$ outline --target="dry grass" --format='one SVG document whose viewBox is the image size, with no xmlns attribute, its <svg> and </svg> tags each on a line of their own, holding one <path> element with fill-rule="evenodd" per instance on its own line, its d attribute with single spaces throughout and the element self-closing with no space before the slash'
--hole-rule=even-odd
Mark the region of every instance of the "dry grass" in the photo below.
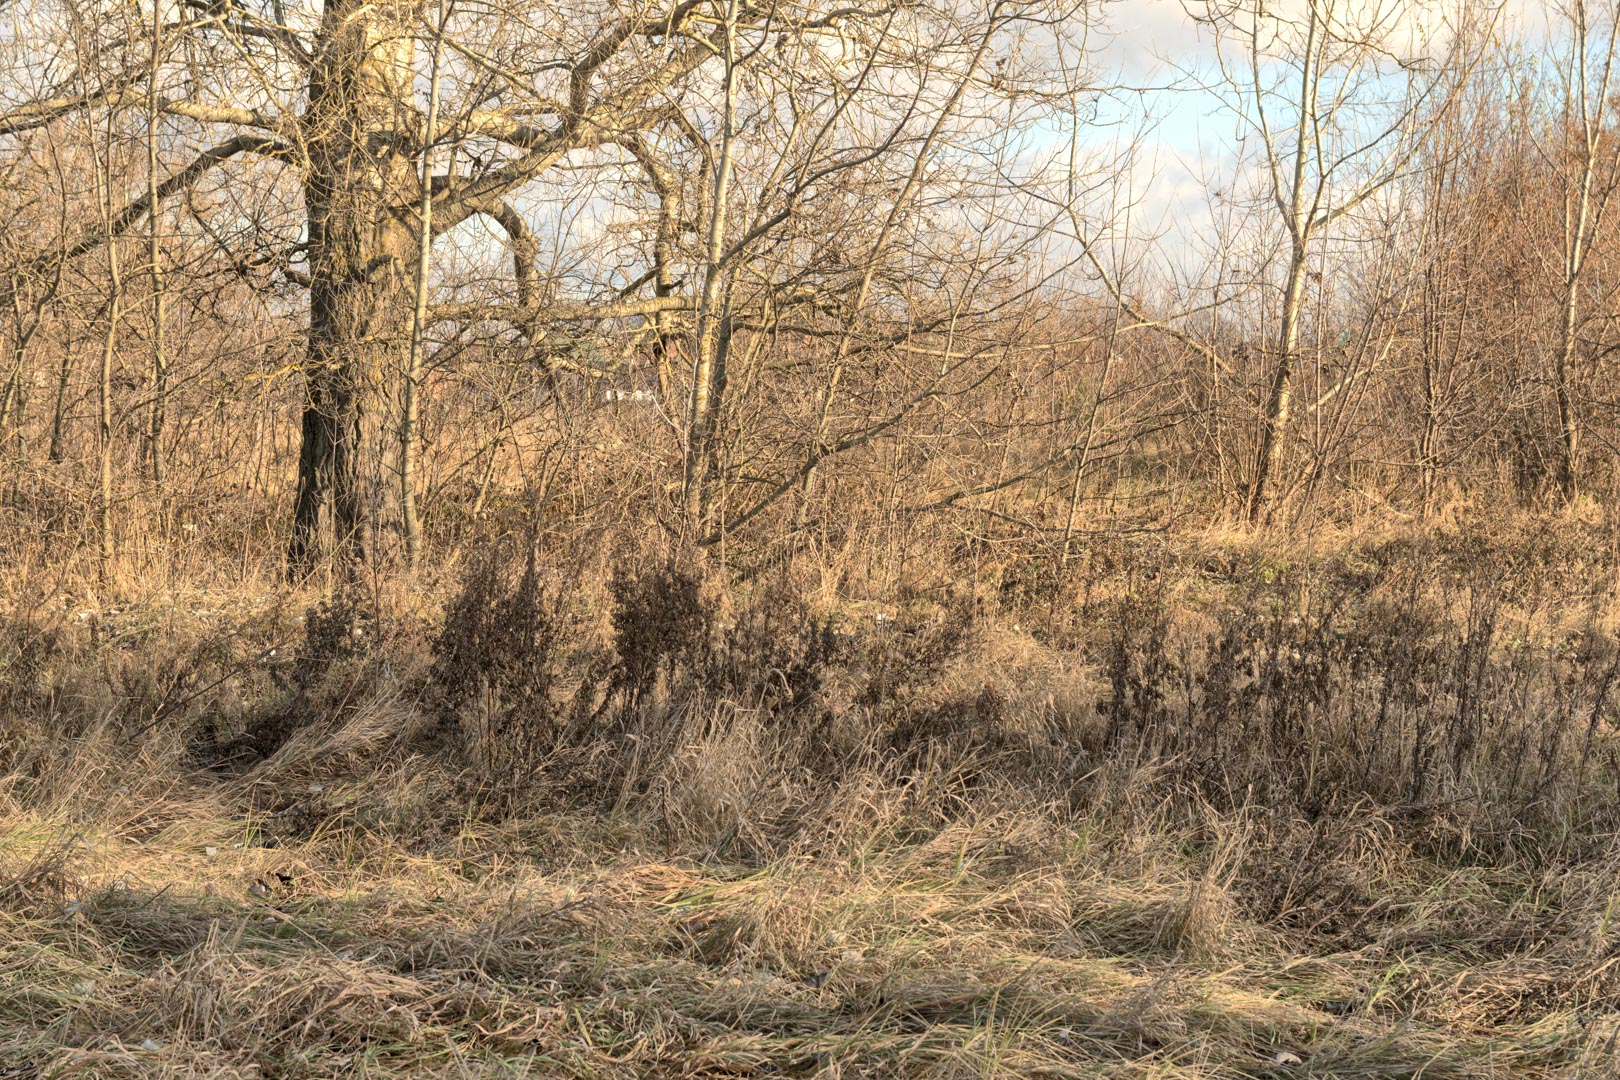
<svg viewBox="0 0 1620 1080">
<path fill-rule="evenodd" d="M 1554 561 L 1495 592 L 1489 648 L 1479 661 L 1482 607 L 1420 575 L 1467 569 L 1440 546 L 1337 551 L 1319 567 L 1209 541 L 1153 556 L 1153 585 L 1123 556 L 987 610 L 980 595 L 840 606 L 794 576 L 726 594 L 648 565 L 572 589 L 512 566 L 442 601 L 458 618 L 441 628 L 425 600 L 335 601 L 297 620 L 290 599 L 190 617 L 140 606 L 109 617 L 14 616 L 5 659 L 0 765 L 0 1076 L 532 1076 L 1594 1077 L 1620 1075 L 1620 883 L 1615 760 L 1597 596 L 1582 619 L 1553 599 L 1580 567 Z M 520 650 L 480 637 L 478 611 L 495 611 Z M 1253 725 L 1229 728 L 1241 674 L 1268 689 L 1240 699 Z M 1395 706 L 1376 737 L 1361 728 L 1386 684 Z M 1408 678 L 1390 658 L 1419 647 L 1433 661 Z M 1528 732 L 1534 768 L 1514 768 L 1511 751 Z M 1273 618 L 1251 619 L 1255 600 L 1281 603 Z M 1305 725 L 1279 699 L 1310 701 Z"/>
<path fill-rule="evenodd" d="M 1200 857 L 1196 835 L 1112 836 L 1041 807 L 984 808 L 925 829 L 898 802 L 850 789 L 824 843 L 787 850 L 764 864 L 673 860 L 637 848 L 646 838 L 595 817 L 561 816 L 464 829 L 427 847 L 359 825 L 315 825 L 304 840 L 279 839 L 264 820 L 222 816 L 216 793 L 166 802 L 162 830 L 147 835 L 154 807 L 127 821 L 115 805 L 72 826 L 21 814 L 8 819 L 0 1013 L 8 1075 L 87 1075 L 966 1075 L 1463 1077 L 1600 1076 L 1615 1068 L 1610 917 L 1613 870 L 1529 882 L 1481 869 L 1438 870 L 1383 849 L 1367 873 L 1380 898 L 1374 931 L 1358 949 L 1329 949 L 1245 917 L 1233 878 L 1241 849 Z M 1211 819 L 1205 829 L 1231 837 L 1252 833 L 1253 822 Z M 317 812 L 341 806 L 345 794 L 322 792 Z M 403 782 L 391 798 L 418 799 Z M 1374 835 L 1376 821 L 1345 826 Z"/>
</svg>

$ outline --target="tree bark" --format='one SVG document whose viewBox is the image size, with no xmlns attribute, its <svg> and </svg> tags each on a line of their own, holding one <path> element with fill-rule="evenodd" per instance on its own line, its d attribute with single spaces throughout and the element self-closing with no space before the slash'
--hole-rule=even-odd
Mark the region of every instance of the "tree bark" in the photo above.
<svg viewBox="0 0 1620 1080">
<path fill-rule="evenodd" d="M 149 421 L 148 443 L 151 481 L 160 498 L 165 481 L 164 445 L 168 389 L 168 361 L 165 338 L 166 300 L 160 223 L 162 218 L 159 188 L 158 86 L 162 68 L 163 23 L 160 4 L 154 4 L 151 28 L 152 33 L 148 95 L 147 139 L 148 256 L 152 296 L 152 400 Z"/>
<path fill-rule="evenodd" d="M 408 361 L 403 381 L 399 441 L 399 492 L 402 529 L 407 563 L 414 570 L 420 557 L 421 533 L 415 498 L 419 404 L 418 389 L 422 372 L 430 287 L 433 196 L 432 189 L 433 163 L 440 92 L 441 60 L 446 12 L 441 0 L 431 56 L 428 110 L 422 138 L 418 236 Z"/>
<path fill-rule="evenodd" d="M 403 354 L 409 347 L 412 312 L 410 274 L 416 248 L 414 232 L 396 209 L 407 205 L 416 177 L 410 149 L 418 124 L 411 96 L 414 43 L 411 6 L 396 2 L 368 5 L 359 0 L 326 0 L 321 36 L 327 48 L 318 51 L 310 79 L 309 105 L 302 122 L 310 158 L 305 193 L 311 285 L 305 407 L 288 567 L 295 576 L 308 570 L 326 535 L 336 555 L 353 565 L 375 549 L 375 525 L 384 493 L 382 466 L 390 452 L 384 380 L 403 369 Z"/>
<path fill-rule="evenodd" d="M 706 246 L 706 258 L 694 347 L 695 359 L 689 406 L 684 469 L 684 509 L 692 538 L 700 543 L 705 536 L 712 511 L 715 474 L 717 417 L 721 410 L 726 379 L 726 354 L 729 348 L 730 296 L 722 277 L 729 271 L 722 265 L 735 146 L 735 118 L 738 74 L 734 49 L 738 4 L 732 0 L 727 4 L 724 31 L 725 90 L 721 150 L 714 167 Z"/>
<path fill-rule="evenodd" d="M 113 418 L 112 399 L 112 374 L 117 355 L 119 326 L 122 315 L 122 280 L 117 241 L 112 239 L 106 246 L 108 281 L 107 323 L 101 349 L 97 385 L 97 450 L 98 468 L 97 501 L 98 580 L 104 586 L 110 581 L 112 564 L 116 555 L 112 526 L 113 479 L 112 460 Z M 103 176 L 105 205 L 110 204 L 110 178 Z"/>
<path fill-rule="evenodd" d="M 1305 252 L 1302 245 L 1296 245 L 1285 290 L 1277 358 L 1263 422 L 1254 482 L 1251 489 L 1248 516 L 1251 523 L 1260 523 L 1269 518 L 1273 510 L 1273 487 L 1281 470 L 1286 430 L 1291 419 L 1293 370 L 1297 352 L 1306 274 Z"/>
</svg>

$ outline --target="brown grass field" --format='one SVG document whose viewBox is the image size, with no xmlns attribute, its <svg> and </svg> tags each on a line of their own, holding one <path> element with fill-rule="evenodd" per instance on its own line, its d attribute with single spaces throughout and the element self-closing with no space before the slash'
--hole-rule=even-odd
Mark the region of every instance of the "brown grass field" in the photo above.
<svg viewBox="0 0 1620 1080">
<path fill-rule="evenodd" d="M 1219 535 L 1097 545 L 1066 566 L 855 603 L 804 564 L 785 565 L 726 588 L 667 552 L 621 553 L 589 567 L 514 542 L 409 591 L 382 584 L 329 598 L 265 588 L 160 589 L 115 610 L 15 581 L 0 667 L 0 1076 L 1155 1077 L 1515 1078 L 1620 1076 L 1620 746 L 1615 733 L 1614 557 L 1603 528 L 1515 519 L 1354 537 L 1288 553 Z"/>
</svg>

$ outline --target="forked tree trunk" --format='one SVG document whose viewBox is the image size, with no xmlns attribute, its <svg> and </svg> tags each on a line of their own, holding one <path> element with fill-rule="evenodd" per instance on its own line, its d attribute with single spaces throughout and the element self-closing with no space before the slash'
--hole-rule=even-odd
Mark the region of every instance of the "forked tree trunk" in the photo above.
<svg viewBox="0 0 1620 1080">
<path fill-rule="evenodd" d="M 386 421 L 387 383 L 401 371 L 409 346 L 412 311 L 410 283 L 416 240 L 400 209 L 408 205 L 415 181 L 411 150 L 418 126 L 411 97 L 413 45 L 412 6 L 394 1 L 368 5 L 361 0 L 327 0 L 303 126 L 311 160 L 305 186 L 311 285 L 305 404 L 289 562 L 291 574 L 306 572 L 327 537 L 337 557 L 351 563 L 364 559 L 374 541 L 391 425 Z"/>
</svg>

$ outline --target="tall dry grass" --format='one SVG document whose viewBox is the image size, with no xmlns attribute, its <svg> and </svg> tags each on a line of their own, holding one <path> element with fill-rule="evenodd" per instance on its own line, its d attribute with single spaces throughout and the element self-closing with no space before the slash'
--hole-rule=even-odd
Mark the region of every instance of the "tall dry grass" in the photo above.
<svg viewBox="0 0 1620 1080">
<path fill-rule="evenodd" d="M 0 1066 L 14 1075 L 954 1075 L 1578 1077 L 1616 1071 L 1619 850 L 1612 557 L 1601 527 L 1501 519 L 1309 548 L 1218 536 L 1096 544 L 1065 564 L 1008 551 L 989 575 L 975 552 L 883 593 L 805 557 L 738 576 L 656 544 L 590 550 L 532 530 L 476 549 L 435 579 L 363 581 L 333 593 L 206 589 L 109 608 L 17 591 L 0 641 Z"/>
</svg>

